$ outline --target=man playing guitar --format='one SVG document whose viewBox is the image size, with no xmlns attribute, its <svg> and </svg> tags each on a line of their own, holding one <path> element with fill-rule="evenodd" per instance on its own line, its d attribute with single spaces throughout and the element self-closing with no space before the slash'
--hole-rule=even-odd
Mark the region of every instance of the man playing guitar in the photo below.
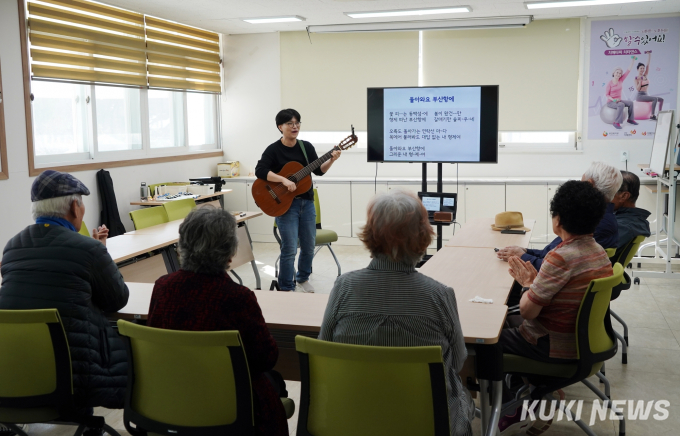
<svg viewBox="0 0 680 436">
<path fill-rule="evenodd" d="M 316 217 L 313 188 L 306 192 L 296 196 L 289 210 L 282 215 L 275 218 L 282 240 L 280 261 L 279 284 L 281 291 L 315 292 L 309 280 L 314 252 L 316 233 Z M 297 140 L 301 124 L 299 113 L 293 109 L 283 109 L 276 116 L 276 124 L 283 137 L 267 147 L 256 166 L 255 173 L 258 178 L 269 182 L 282 183 L 292 192 L 296 190 L 296 184 L 290 180 L 277 174 L 288 162 L 295 161 L 304 166 L 318 159 L 314 146 L 307 141 L 303 141 L 304 153 Z M 340 156 L 341 151 L 335 149 L 332 153 L 332 158 L 313 171 L 317 176 L 323 176 Z M 293 277 L 295 257 L 299 238 L 300 252 L 297 273 L 297 277 Z M 294 279 L 298 282 L 296 287 Z"/>
</svg>

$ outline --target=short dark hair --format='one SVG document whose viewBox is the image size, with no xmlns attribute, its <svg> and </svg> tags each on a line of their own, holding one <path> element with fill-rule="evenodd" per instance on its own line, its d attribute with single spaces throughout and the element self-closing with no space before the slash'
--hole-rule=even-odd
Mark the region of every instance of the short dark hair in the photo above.
<svg viewBox="0 0 680 436">
<path fill-rule="evenodd" d="M 626 192 L 630 193 L 630 201 L 636 202 L 639 196 L 640 186 L 640 181 L 637 175 L 631 172 L 625 171 L 621 171 L 623 179 L 622 184 L 618 192 Z"/>
<path fill-rule="evenodd" d="M 288 109 L 284 109 L 278 112 L 275 119 L 277 128 L 281 125 L 292 120 L 294 117 L 299 122 L 301 121 L 301 117 L 298 111 L 289 107 Z"/>
<path fill-rule="evenodd" d="M 216 274 L 223 274 L 236 253 L 238 244 L 236 220 L 228 211 L 211 207 L 194 208 L 187 216 L 179 228 L 179 238 L 178 247 L 181 269 L 197 273 Z"/>
<path fill-rule="evenodd" d="M 559 187 L 550 203 L 550 209 L 552 217 L 558 216 L 562 227 L 568 232 L 575 235 L 584 235 L 593 233 L 597 226 L 604 216 L 607 204 L 603 194 L 589 182 L 577 181 L 568 181 Z"/>
<path fill-rule="evenodd" d="M 637 67 L 635 68 L 638 69 L 642 66 L 643 67 L 646 65 L 642 63 L 638 63 Z"/>
</svg>

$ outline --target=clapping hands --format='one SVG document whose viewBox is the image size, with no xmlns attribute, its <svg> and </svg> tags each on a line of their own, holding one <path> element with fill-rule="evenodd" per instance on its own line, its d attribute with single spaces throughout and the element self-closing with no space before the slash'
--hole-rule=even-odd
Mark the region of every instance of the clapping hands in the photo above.
<svg viewBox="0 0 680 436">
<path fill-rule="evenodd" d="M 521 286 L 526 287 L 530 286 L 533 282 L 537 275 L 537 272 L 533 266 L 530 262 L 523 262 L 519 257 L 515 256 L 511 256 L 508 261 L 510 267 L 509 272 L 510 274 Z"/>
</svg>

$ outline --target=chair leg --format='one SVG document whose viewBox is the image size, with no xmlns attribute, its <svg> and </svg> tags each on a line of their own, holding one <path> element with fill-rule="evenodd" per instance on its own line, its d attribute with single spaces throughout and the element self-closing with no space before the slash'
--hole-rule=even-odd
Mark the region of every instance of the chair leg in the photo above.
<svg viewBox="0 0 680 436">
<path fill-rule="evenodd" d="M 87 426 L 84 424 L 80 424 L 76 430 L 76 431 L 74 434 L 74 436 L 82 436 L 83 432 L 87 429 Z"/>
<path fill-rule="evenodd" d="M 600 383 L 604 383 L 605 387 L 605 392 L 604 392 L 606 397 L 611 400 L 610 389 L 610 383 L 608 380 L 601 372 L 597 372 L 596 375 L 599 379 Z"/>
<path fill-rule="evenodd" d="M 577 424 L 581 430 L 589 436 L 597 436 L 588 425 L 586 425 L 583 421 L 579 419 L 577 420 L 572 414 L 570 410 L 566 407 L 564 403 L 560 401 L 557 404 L 560 409 L 566 416 Z M 545 399 L 550 401 L 554 401 L 554 398 L 549 395 L 546 395 Z"/>
<path fill-rule="evenodd" d="M 628 332 L 628 327 L 624 320 L 613 311 L 611 309 L 610 312 L 611 316 L 615 318 L 624 328 L 624 335 L 623 335 L 626 345 L 629 345 Z"/>
<path fill-rule="evenodd" d="M 341 271 L 341 267 L 339 262 L 330 244 L 327 245 L 334 259 L 338 269 L 338 277 L 342 274 Z"/>
<path fill-rule="evenodd" d="M 612 402 L 598 389 L 587 379 L 582 381 L 585 385 L 591 389 L 599 398 L 603 400 L 609 409 L 612 410 Z M 625 435 L 625 417 L 621 411 L 615 411 L 616 415 L 620 417 L 619 431 L 619 435 L 621 436 Z"/>
<path fill-rule="evenodd" d="M 235 271 L 231 270 L 230 272 L 236 277 L 239 282 L 240 285 L 243 286 L 243 283 L 241 278 L 240 277 Z"/>
<path fill-rule="evenodd" d="M 599 372 L 604 376 L 606 374 L 605 367 L 605 362 L 603 362 L 602 367 Z M 602 379 L 601 381 L 600 379 L 600 383 L 603 383 Z"/>
<path fill-rule="evenodd" d="M 121 436 L 118 432 L 107 424 L 105 424 L 103 428 L 110 436 Z"/>
<path fill-rule="evenodd" d="M 278 266 L 279 266 L 280 255 L 279 255 L 276 260 L 275 263 L 275 277 L 278 278 L 278 274 L 279 270 Z"/>
<path fill-rule="evenodd" d="M 25 432 L 15 424 L 1 423 L 3 425 L 16 434 L 16 435 L 21 436 L 28 436 L 26 432 Z"/>
<path fill-rule="evenodd" d="M 613 332 L 617 339 L 621 342 L 622 346 L 622 364 L 627 364 L 627 346 L 626 342 L 622 336 L 615 330 L 613 330 Z"/>
</svg>

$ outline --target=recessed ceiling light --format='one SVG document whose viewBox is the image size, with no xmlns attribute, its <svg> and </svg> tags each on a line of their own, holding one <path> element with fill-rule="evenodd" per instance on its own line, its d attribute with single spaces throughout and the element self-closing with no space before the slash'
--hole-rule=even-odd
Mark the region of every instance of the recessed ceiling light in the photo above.
<svg viewBox="0 0 680 436">
<path fill-rule="evenodd" d="M 352 18 L 375 18 L 386 17 L 409 16 L 432 15 L 437 14 L 467 13 L 471 12 L 472 8 L 468 6 L 458 6 L 454 7 L 442 7 L 418 9 L 398 10 L 378 11 L 356 12 L 347 12 L 344 14 Z"/>
<path fill-rule="evenodd" d="M 254 24 L 267 24 L 272 23 L 295 22 L 306 21 L 306 18 L 297 15 L 295 16 L 289 16 L 269 17 L 247 18 L 243 18 L 242 20 L 249 23 Z"/>
<path fill-rule="evenodd" d="M 524 2 L 527 9 L 555 8 L 564 7 L 591 6 L 620 4 L 655 1 L 664 1 L 662 0 L 559 0 L 555 1 Z"/>
</svg>

